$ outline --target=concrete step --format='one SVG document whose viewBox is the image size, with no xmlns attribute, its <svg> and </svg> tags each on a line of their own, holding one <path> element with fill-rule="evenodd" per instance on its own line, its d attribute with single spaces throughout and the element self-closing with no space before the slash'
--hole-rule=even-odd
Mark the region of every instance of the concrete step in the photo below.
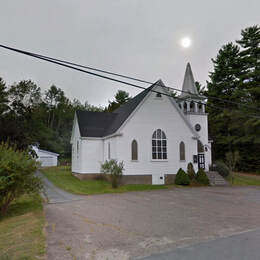
<svg viewBox="0 0 260 260">
<path fill-rule="evenodd" d="M 207 176 L 208 176 L 209 180 L 211 186 L 228 186 L 229 184 L 218 172 L 214 171 L 208 171 L 210 172 L 206 172 Z"/>
</svg>

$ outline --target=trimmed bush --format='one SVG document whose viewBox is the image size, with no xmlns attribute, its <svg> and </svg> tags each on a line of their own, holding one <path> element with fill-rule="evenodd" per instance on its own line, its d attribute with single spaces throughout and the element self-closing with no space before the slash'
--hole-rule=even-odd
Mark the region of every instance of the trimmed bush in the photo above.
<svg viewBox="0 0 260 260">
<path fill-rule="evenodd" d="M 209 181 L 208 177 L 203 169 L 199 169 L 197 173 L 196 180 L 199 184 L 205 185 L 209 185 Z"/>
<path fill-rule="evenodd" d="M 106 160 L 101 166 L 101 172 L 105 174 L 108 178 L 112 185 L 112 188 L 117 188 L 120 184 L 121 179 L 124 168 L 124 164 L 122 160 L 122 162 L 117 162 L 117 160 L 111 159 L 110 161 Z"/>
<path fill-rule="evenodd" d="M 230 172 L 229 168 L 228 167 L 225 163 L 221 161 L 217 161 L 216 164 L 216 170 L 221 176 L 225 178 L 229 176 Z"/>
<path fill-rule="evenodd" d="M 175 179 L 175 184 L 180 185 L 190 185 L 190 181 L 189 177 L 182 168 L 180 168 L 177 173 Z"/>
<path fill-rule="evenodd" d="M 193 167 L 193 164 L 190 162 L 187 167 L 187 173 L 191 181 L 195 179 L 196 176 L 195 171 Z"/>
</svg>

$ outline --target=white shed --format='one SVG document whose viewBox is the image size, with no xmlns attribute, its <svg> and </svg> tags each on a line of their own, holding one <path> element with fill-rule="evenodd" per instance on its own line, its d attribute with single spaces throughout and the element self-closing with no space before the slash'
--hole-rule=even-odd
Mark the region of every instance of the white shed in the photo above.
<svg viewBox="0 0 260 260">
<path fill-rule="evenodd" d="M 42 167 L 58 166 L 57 165 L 57 161 L 59 154 L 44 150 L 42 150 L 35 146 L 32 147 L 32 148 L 36 153 L 38 157 L 37 160 L 38 161 L 40 162 Z"/>
</svg>

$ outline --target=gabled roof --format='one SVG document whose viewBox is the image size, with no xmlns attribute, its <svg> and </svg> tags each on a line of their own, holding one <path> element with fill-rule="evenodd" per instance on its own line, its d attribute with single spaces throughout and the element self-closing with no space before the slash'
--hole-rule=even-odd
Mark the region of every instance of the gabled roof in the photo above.
<svg viewBox="0 0 260 260">
<path fill-rule="evenodd" d="M 102 137 L 110 135 L 116 132 L 119 128 L 125 121 L 140 103 L 153 87 L 158 84 L 159 86 L 159 81 L 158 81 L 152 85 L 127 102 L 111 113 L 107 112 L 100 112 L 80 111 L 76 111 L 80 132 L 81 137 Z"/>
<path fill-rule="evenodd" d="M 98 112 L 82 111 L 78 110 L 76 113 L 77 118 L 81 137 L 103 137 L 111 135 L 115 133 L 123 124 L 132 113 L 137 107 L 144 99 L 151 90 L 156 86 L 160 86 L 164 87 L 163 92 L 167 92 L 164 84 L 161 79 L 156 82 L 148 88 L 147 88 L 136 96 L 128 101 L 128 102 L 122 105 L 111 113 L 107 112 Z M 173 104 L 181 115 L 183 119 L 191 130 L 195 137 L 197 135 L 177 105 L 175 101 L 171 99 Z"/>
</svg>

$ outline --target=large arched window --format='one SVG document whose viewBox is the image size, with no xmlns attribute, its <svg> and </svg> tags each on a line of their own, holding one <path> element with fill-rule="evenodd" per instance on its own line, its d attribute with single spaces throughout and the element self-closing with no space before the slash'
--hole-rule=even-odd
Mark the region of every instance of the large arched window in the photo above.
<svg viewBox="0 0 260 260">
<path fill-rule="evenodd" d="M 132 159 L 133 160 L 138 160 L 138 145 L 136 140 L 133 140 L 131 145 Z"/>
<path fill-rule="evenodd" d="M 167 158 L 167 142 L 165 133 L 160 129 L 158 129 L 153 133 L 152 138 L 152 159 L 157 160 L 166 160 Z"/>
<path fill-rule="evenodd" d="M 184 142 L 180 142 L 179 148 L 180 154 L 180 160 L 183 161 L 185 160 L 185 146 Z"/>
</svg>

